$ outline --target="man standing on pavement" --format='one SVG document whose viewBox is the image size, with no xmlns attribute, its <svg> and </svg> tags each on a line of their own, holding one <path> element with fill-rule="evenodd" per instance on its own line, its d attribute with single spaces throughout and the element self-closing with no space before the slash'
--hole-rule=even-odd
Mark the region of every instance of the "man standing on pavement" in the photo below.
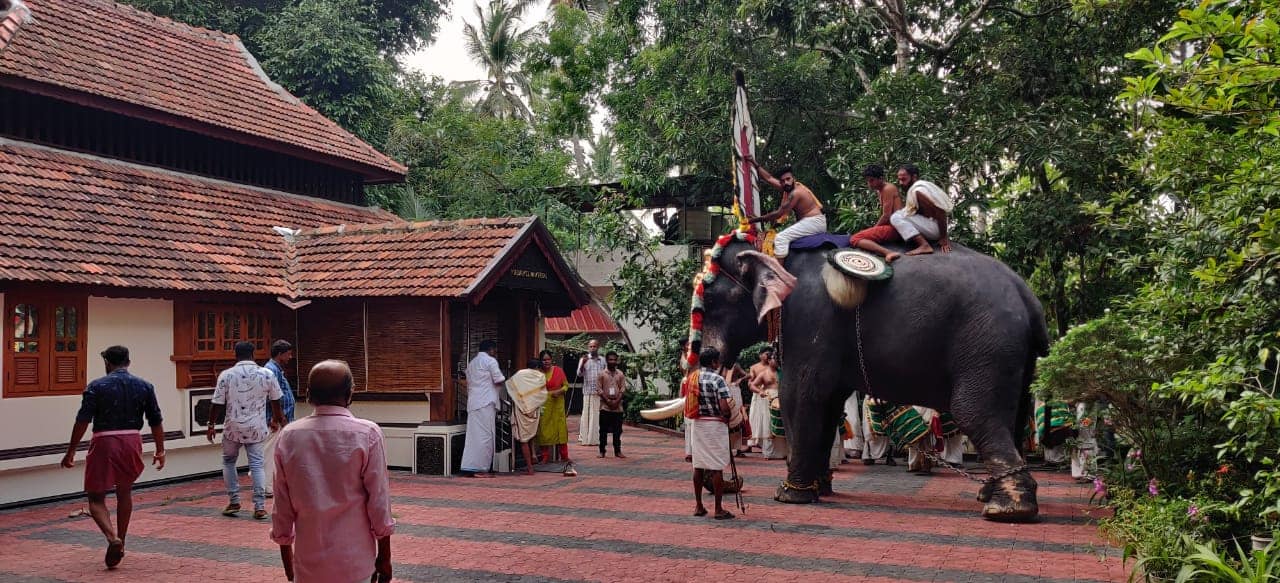
<svg viewBox="0 0 1280 583">
<path fill-rule="evenodd" d="M 266 488 L 263 460 L 265 443 L 271 433 L 283 425 L 284 418 L 281 406 L 282 392 L 273 373 L 253 360 L 254 343 L 242 341 L 235 344 L 237 364 L 220 373 L 212 400 L 211 420 L 219 418 L 225 411 L 223 434 L 223 476 L 230 501 L 221 514 L 234 517 L 240 510 L 239 484 L 236 465 L 241 447 L 246 451 L 253 487 L 254 518 L 260 520 L 269 518 L 265 508 Z M 207 438 L 212 444 L 215 434 L 215 423 L 211 422 L 207 430 Z M 271 411 L 270 424 L 266 412 L 269 401 Z"/>
<path fill-rule="evenodd" d="M 289 425 L 279 433 L 275 465 L 275 499 L 270 537 L 279 546 L 286 577 L 291 581 L 314 582 L 391 581 L 392 575 L 390 538 L 396 525 L 390 509 L 388 472 L 382 432 L 375 423 L 354 417 L 348 409 L 352 396 L 353 378 L 347 363 L 328 359 L 315 365 L 308 376 L 309 399 L 314 407 L 313 414 Z"/>
<path fill-rule="evenodd" d="M 477 355 L 471 360 L 466 370 L 467 396 L 467 423 L 461 467 L 462 476 L 491 478 L 496 429 L 495 425 L 500 392 L 505 392 L 504 376 L 495 357 L 497 342 L 491 339 L 481 341 Z"/>
<path fill-rule="evenodd" d="M 691 423 L 690 438 L 694 470 L 693 477 L 696 504 L 694 516 L 705 516 L 707 511 L 702 502 L 702 490 L 704 486 L 704 474 L 710 472 L 714 497 L 715 520 L 734 519 L 733 514 L 722 508 L 723 488 L 723 469 L 731 463 L 729 435 L 727 423 L 731 410 L 729 389 L 725 379 L 716 372 L 720 369 L 720 352 L 713 348 L 702 349 L 699 358 L 700 369 L 687 376 L 682 389 L 685 399 L 685 416 Z"/>
<path fill-rule="evenodd" d="M 128 348 L 121 346 L 112 346 L 101 352 L 107 375 L 90 382 L 83 394 L 67 451 L 61 463 L 63 468 L 72 468 L 79 443 L 92 422 L 93 430 L 92 439 L 86 459 L 84 485 L 92 518 L 108 541 L 104 564 L 110 569 L 116 567 L 124 556 L 125 541 L 132 513 L 131 487 L 144 470 L 140 431 L 145 416 L 155 441 L 153 463 L 159 471 L 165 464 L 164 431 L 162 417 L 153 386 L 148 382 L 129 373 L 130 358 Z M 107 491 L 115 489 L 117 504 L 117 525 L 113 528 L 106 502 Z"/>
<path fill-rule="evenodd" d="M 580 420 L 580 434 L 578 440 L 580 445 L 594 445 L 598 444 L 600 416 L 599 375 L 606 367 L 605 359 L 599 355 L 599 340 L 591 339 L 588 343 L 588 353 L 580 358 L 577 371 L 577 378 L 582 381 L 583 405 Z"/>
<path fill-rule="evenodd" d="M 295 414 L 295 398 L 289 382 L 282 370 L 293 360 L 293 345 L 286 340 L 280 339 L 273 343 L 271 349 L 271 358 L 265 366 L 272 373 L 281 389 L 281 406 L 285 424 L 293 421 Z M 277 430 L 266 442 L 264 456 L 264 469 L 267 497 L 273 497 L 274 455 L 277 439 L 280 434 Z M 267 421 L 270 422 L 271 413 L 267 411 Z"/>
<path fill-rule="evenodd" d="M 611 351 L 606 354 L 606 369 L 599 374 L 598 385 L 601 403 L 599 427 L 599 458 L 605 458 L 608 434 L 613 434 L 614 452 L 616 458 L 625 458 L 621 451 L 620 437 L 622 432 L 623 418 L 623 401 L 626 385 L 626 379 L 624 373 L 618 368 L 620 357 L 616 352 Z"/>
</svg>

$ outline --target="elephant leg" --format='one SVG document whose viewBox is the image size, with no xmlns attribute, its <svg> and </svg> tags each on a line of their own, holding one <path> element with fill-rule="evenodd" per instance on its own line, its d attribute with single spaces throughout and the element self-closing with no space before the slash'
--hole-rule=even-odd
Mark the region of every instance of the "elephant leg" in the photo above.
<svg viewBox="0 0 1280 583">
<path fill-rule="evenodd" d="M 1021 382 L 992 380 L 992 376 L 974 375 L 957 383 L 952 402 L 952 413 L 962 431 L 970 438 L 981 455 L 991 477 L 981 486 L 977 499 L 985 504 L 982 511 L 984 519 L 1003 522 L 1031 522 L 1038 516 L 1038 506 L 1036 498 L 1037 484 L 1033 477 L 1023 468 L 1025 464 L 1015 442 L 1013 429 L 1021 386 Z"/>
<path fill-rule="evenodd" d="M 779 487 L 774 499 L 786 503 L 815 503 L 822 493 L 831 494 L 830 452 L 835 435 L 836 425 L 835 410 L 828 405 L 836 391 L 818 385 L 809 388 L 813 391 L 807 399 L 792 399 L 790 403 L 784 399 L 783 411 L 790 454 L 788 458 L 788 477 Z M 779 391 L 797 391 L 798 387 L 784 387 Z M 840 405 L 842 411 L 843 402 L 841 398 Z"/>
</svg>

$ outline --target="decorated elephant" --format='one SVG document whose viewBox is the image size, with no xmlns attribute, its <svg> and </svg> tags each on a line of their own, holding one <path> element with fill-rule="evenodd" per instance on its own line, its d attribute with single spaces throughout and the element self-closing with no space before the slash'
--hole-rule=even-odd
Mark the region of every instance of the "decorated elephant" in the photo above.
<svg viewBox="0 0 1280 583">
<path fill-rule="evenodd" d="M 985 518 L 1000 521 L 1029 521 L 1037 517 L 1036 482 L 1028 473 L 1017 443 L 1031 405 L 1029 390 L 1037 357 L 1046 353 L 1048 345 L 1042 307 L 1023 280 L 998 260 L 956 244 L 952 252 L 902 258 L 893 264 L 893 277 L 873 282 L 843 274 L 829 263 L 830 249 L 793 250 L 784 264 L 754 249 L 754 235 L 736 232 L 719 239 L 695 288 L 693 324 L 702 346 L 718 348 L 727 362 L 735 360 L 742 349 L 766 336 L 766 314 L 780 306 L 781 387 L 782 409 L 790 451 L 787 476 L 774 498 L 785 503 L 813 503 L 830 483 L 828 456 L 846 399 L 856 390 L 881 400 L 949 411 L 980 453 L 991 475 L 977 494 Z"/>
</svg>

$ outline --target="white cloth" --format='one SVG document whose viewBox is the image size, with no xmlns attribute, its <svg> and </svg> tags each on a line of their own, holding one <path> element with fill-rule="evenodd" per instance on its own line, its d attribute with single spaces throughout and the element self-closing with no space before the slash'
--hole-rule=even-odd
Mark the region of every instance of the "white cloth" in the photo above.
<svg viewBox="0 0 1280 583">
<path fill-rule="evenodd" d="M 1073 478 L 1088 478 L 1093 477 L 1092 472 L 1096 469 L 1093 459 L 1097 453 L 1096 427 L 1097 419 L 1092 419 L 1086 428 L 1084 421 L 1087 416 L 1088 410 L 1084 403 L 1077 404 L 1076 422 L 1077 431 L 1076 448 L 1071 457 L 1071 473 Z"/>
<path fill-rule="evenodd" d="M 487 406 L 496 405 L 499 401 L 499 391 L 503 390 L 503 384 L 505 377 L 502 373 L 496 359 L 487 353 L 481 351 L 470 362 L 466 370 L 467 396 L 467 408 L 468 412 L 480 409 Z"/>
<path fill-rule="evenodd" d="M 263 464 L 264 482 L 267 492 L 272 494 L 273 490 L 275 468 L 275 453 L 276 447 L 281 431 L 276 431 L 267 439 L 264 448 Z"/>
<path fill-rule="evenodd" d="M 841 438 L 837 429 L 834 440 L 829 453 L 829 469 L 835 469 L 842 463 L 844 456 L 844 452 Z"/>
<path fill-rule="evenodd" d="M 512 427 L 514 436 L 518 442 L 526 442 L 536 436 L 542 406 L 547 399 L 546 376 L 540 369 L 522 369 L 513 375 L 506 383 L 507 392 L 514 404 L 512 412 Z"/>
<path fill-rule="evenodd" d="M 491 471 L 495 449 L 495 427 L 497 408 L 496 403 L 491 403 L 478 409 L 468 410 L 468 414 L 461 467 L 462 470 L 470 472 L 487 472 Z"/>
<path fill-rule="evenodd" d="M 847 449 L 860 452 L 864 449 L 865 441 L 861 426 L 861 413 L 858 404 L 858 395 L 855 391 L 846 401 L 844 407 L 846 418 L 850 425 L 853 434 L 852 438 L 844 440 L 843 446 Z"/>
<path fill-rule="evenodd" d="M 1061 445 L 1056 447 L 1043 447 L 1044 459 L 1046 463 L 1062 463 L 1067 459 L 1068 455 L 1066 447 Z"/>
<path fill-rule="evenodd" d="M 952 436 L 944 438 L 943 445 L 942 458 L 949 463 L 959 465 L 963 463 L 963 458 L 965 450 L 965 435 L 958 433 Z"/>
<path fill-rule="evenodd" d="M 908 215 L 914 215 L 918 212 L 920 196 L 925 196 L 936 207 L 944 213 L 950 213 L 954 207 L 954 203 L 951 199 L 938 185 L 926 180 L 916 180 L 910 186 L 907 193 L 904 209 Z"/>
<path fill-rule="evenodd" d="M 901 209 L 891 214 L 890 223 L 904 240 L 908 241 L 917 236 L 922 236 L 926 239 L 932 241 L 938 240 L 940 236 L 939 226 L 934 219 L 918 214 L 907 215 L 905 209 Z"/>
<path fill-rule="evenodd" d="M 889 455 L 890 441 L 887 436 L 877 435 L 871 430 L 871 420 L 870 416 L 865 409 L 866 403 L 866 399 L 864 399 L 864 409 L 862 417 L 862 429 L 864 440 L 864 445 L 862 459 L 867 460 L 879 460 Z"/>
<path fill-rule="evenodd" d="M 763 447 L 763 442 L 769 439 L 771 432 L 769 406 L 766 398 L 759 395 L 755 395 L 749 408 L 748 420 L 751 426 L 752 432 L 752 436 L 748 441 L 748 445 L 759 446 Z"/>
<path fill-rule="evenodd" d="M 269 369 L 259 366 L 252 360 L 241 361 L 220 373 L 212 399 L 214 405 L 224 405 L 226 412 L 222 438 L 244 444 L 264 442 L 270 435 L 266 413 L 268 402 L 282 399 L 282 391 L 274 375 Z"/>
<path fill-rule="evenodd" d="M 721 471 L 731 464 L 730 453 L 729 434 L 727 425 L 721 421 L 710 419 L 692 419 L 691 424 L 690 441 L 694 468 Z"/>
<path fill-rule="evenodd" d="M 819 215 L 802 219 L 777 233 L 774 239 L 774 257 L 783 258 L 788 255 L 791 242 L 806 236 L 827 233 L 827 223 L 825 215 Z"/>
<path fill-rule="evenodd" d="M 580 434 L 577 442 L 583 445 L 597 445 L 599 442 L 599 426 L 600 406 L 601 400 L 599 394 L 591 394 L 589 395 L 584 395 L 584 403 L 580 419 Z"/>
<path fill-rule="evenodd" d="M 934 450 L 936 445 L 934 434 L 931 432 L 921 438 L 915 443 L 908 448 L 908 468 L 912 470 L 930 467 L 931 463 L 924 455 L 923 451 L 930 451 Z M 931 426 L 933 419 L 938 415 L 936 410 L 930 408 L 919 406 L 913 406 L 926 426 Z"/>
</svg>

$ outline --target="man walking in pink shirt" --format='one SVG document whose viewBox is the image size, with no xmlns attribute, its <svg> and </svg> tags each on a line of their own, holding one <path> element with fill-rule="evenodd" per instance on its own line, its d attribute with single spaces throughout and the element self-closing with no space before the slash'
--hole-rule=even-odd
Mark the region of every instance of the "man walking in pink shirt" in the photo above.
<svg viewBox="0 0 1280 583">
<path fill-rule="evenodd" d="M 392 578 L 390 539 L 396 521 L 391 517 L 388 476 L 382 433 L 375 423 L 354 417 L 348 409 L 352 398 L 353 376 L 345 361 L 327 360 L 316 364 L 309 373 L 309 401 L 314 407 L 314 414 L 286 426 L 281 432 L 276 445 L 271 539 L 279 545 L 287 579 L 304 583 L 348 583 L 367 580 L 385 583 Z"/>
</svg>

